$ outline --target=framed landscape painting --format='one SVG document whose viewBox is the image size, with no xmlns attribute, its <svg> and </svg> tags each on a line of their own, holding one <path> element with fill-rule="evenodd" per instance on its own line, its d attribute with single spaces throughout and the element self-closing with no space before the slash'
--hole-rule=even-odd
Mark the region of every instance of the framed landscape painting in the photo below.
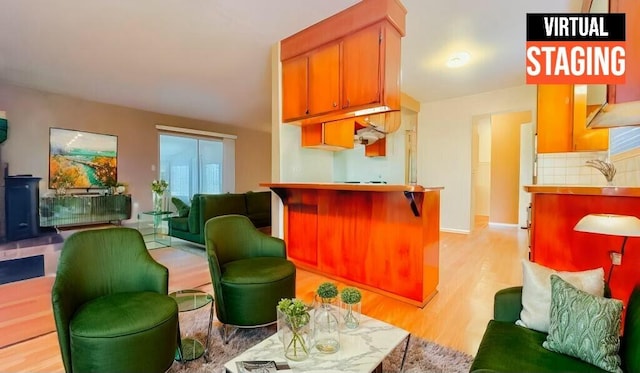
<svg viewBox="0 0 640 373">
<path fill-rule="evenodd" d="M 117 136 L 57 128 L 51 127 L 50 133 L 49 178 L 49 189 L 64 190 L 74 188 L 88 189 L 93 187 L 102 188 L 117 186 Z"/>
</svg>

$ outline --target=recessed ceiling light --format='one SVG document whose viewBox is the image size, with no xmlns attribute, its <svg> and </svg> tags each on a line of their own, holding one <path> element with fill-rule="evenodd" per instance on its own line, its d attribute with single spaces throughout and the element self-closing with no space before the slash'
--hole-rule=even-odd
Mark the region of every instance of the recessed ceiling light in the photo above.
<svg viewBox="0 0 640 373">
<path fill-rule="evenodd" d="M 468 63 L 470 59 L 471 55 L 467 52 L 459 52 L 454 54 L 446 61 L 446 66 L 450 68 L 457 68 L 462 66 Z"/>
</svg>

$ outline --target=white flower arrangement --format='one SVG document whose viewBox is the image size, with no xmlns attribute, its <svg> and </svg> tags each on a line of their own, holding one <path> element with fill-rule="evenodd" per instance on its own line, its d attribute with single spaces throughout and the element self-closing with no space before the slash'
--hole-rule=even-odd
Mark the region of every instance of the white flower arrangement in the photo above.
<svg viewBox="0 0 640 373">
<path fill-rule="evenodd" d="M 152 191 L 157 194 L 162 194 L 167 189 L 169 185 L 167 181 L 161 179 L 159 180 L 153 180 L 151 187 Z"/>
</svg>

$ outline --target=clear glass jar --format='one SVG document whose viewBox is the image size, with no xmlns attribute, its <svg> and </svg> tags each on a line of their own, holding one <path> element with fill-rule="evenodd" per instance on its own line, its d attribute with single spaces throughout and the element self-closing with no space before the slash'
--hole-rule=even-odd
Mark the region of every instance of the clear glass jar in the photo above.
<svg viewBox="0 0 640 373">
<path fill-rule="evenodd" d="M 314 317 L 314 334 L 315 346 L 318 351 L 322 353 L 329 354 L 337 352 L 340 348 L 339 319 L 339 310 L 337 305 L 336 298 L 323 298 L 316 296 L 315 312 Z"/>
<path fill-rule="evenodd" d="M 350 329 L 354 329 L 358 328 L 360 322 L 361 308 L 361 302 L 354 303 L 350 304 L 350 303 L 341 302 L 341 312 L 342 320 L 346 328 Z"/>
<path fill-rule="evenodd" d="M 283 344 L 285 357 L 290 360 L 297 361 L 308 359 L 312 345 L 312 326 L 309 314 L 301 316 L 296 316 L 290 317 L 284 314 L 281 310 L 277 309 L 277 332 L 279 337 Z"/>
</svg>

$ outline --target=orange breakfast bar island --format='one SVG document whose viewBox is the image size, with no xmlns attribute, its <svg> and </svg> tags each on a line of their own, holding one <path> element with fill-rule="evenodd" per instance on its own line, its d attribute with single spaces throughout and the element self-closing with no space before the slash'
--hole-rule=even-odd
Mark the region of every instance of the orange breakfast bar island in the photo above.
<svg viewBox="0 0 640 373">
<path fill-rule="evenodd" d="M 364 184 L 344 183 L 262 183 L 262 187 L 268 187 L 280 197 L 284 206 L 284 237 L 289 258 L 300 268 L 321 274 L 352 285 L 376 292 L 422 307 L 436 294 L 439 277 L 439 236 L 440 214 L 440 187 L 425 187 L 416 185 Z"/>
</svg>

